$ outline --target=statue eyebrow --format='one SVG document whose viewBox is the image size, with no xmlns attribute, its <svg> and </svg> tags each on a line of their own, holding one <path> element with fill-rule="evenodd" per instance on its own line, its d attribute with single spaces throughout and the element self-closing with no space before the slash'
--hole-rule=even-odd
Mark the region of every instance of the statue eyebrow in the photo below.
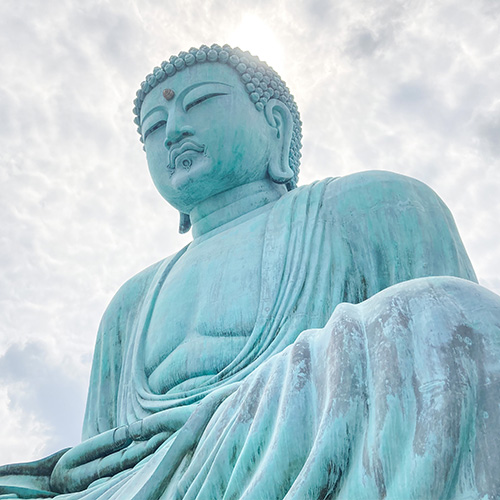
<svg viewBox="0 0 500 500">
<path fill-rule="evenodd" d="M 142 127 L 144 123 L 149 116 L 155 112 L 159 111 L 163 111 L 163 107 L 161 106 L 155 106 L 144 115 L 141 121 L 141 127 Z"/>
<path fill-rule="evenodd" d="M 229 88 L 233 88 L 233 86 L 229 84 L 223 82 L 213 81 L 209 81 L 205 82 L 200 82 L 192 85 L 182 91 L 179 97 L 184 103 L 185 98 L 194 90 L 202 86 L 209 85 L 221 85 Z"/>
<path fill-rule="evenodd" d="M 204 94 L 193 101 L 189 102 L 185 107 L 185 111 L 187 111 L 198 104 L 199 104 L 204 101 L 213 97 L 224 95 L 228 95 L 228 92 L 210 92 Z"/>
</svg>

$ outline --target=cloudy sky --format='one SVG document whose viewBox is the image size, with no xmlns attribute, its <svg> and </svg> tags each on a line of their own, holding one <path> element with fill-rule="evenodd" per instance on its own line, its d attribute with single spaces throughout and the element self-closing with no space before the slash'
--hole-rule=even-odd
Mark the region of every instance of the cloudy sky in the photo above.
<svg viewBox="0 0 500 500">
<path fill-rule="evenodd" d="M 100 317 L 116 290 L 127 278 L 183 246 L 190 238 L 177 234 L 177 215 L 154 190 L 132 119 L 132 98 L 145 75 L 168 56 L 204 43 L 229 43 L 261 56 L 281 74 L 295 95 L 305 127 L 301 183 L 368 169 L 386 169 L 413 176 L 429 184 L 450 206 L 481 283 L 500 294 L 500 0 L 276 0 L 233 1 L 209 0 L 5 0 L 0 3 L 0 269 L 0 463 L 35 459 L 79 441 L 93 347 Z"/>
</svg>

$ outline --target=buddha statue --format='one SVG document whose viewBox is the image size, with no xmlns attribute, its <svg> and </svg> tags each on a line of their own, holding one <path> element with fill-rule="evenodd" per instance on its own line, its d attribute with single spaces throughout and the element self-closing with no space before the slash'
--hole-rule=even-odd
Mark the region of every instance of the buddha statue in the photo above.
<svg viewBox="0 0 500 500">
<path fill-rule="evenodd" d="M 103 316 L 96 344 L 81 444 L 33 463 L 7 465 L 0 468 L 0 498 L 56 498 L 62 500 L 259 499 L 492 499 L 500 497 L 500 406 L 500 298 L 479 285 L 449 210 L 432 190 L 417 180 L 389 172 L 369 171 L 297 187 L 302 124 L 294 100 L 280 76 L 262 61 L 237 49 L 215 45 L 182 53 L 161 64 L 143 82 L 134 102 L 135 119 L 156 189 L 180 214 L 180 231 L 192 230 L 193 240 L 186 248 L 142 271 L 121 287 Z"/>
</svg>

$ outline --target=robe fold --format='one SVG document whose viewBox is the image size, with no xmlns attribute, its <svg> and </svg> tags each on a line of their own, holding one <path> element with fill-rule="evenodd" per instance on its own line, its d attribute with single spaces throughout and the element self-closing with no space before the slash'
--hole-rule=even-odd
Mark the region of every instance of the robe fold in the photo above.
<svg viewBox="0 0 500 500">
<path fill-rule="evenodd" d="M 259 308 L 253 330 L 240 354 L 219 373 L 190 391 L 156 394 L 149 387 L 144 364 L 144 343 L 158 294 L 169 272 L 186 249 L 138 274 L 120 289 L 103 317 L 96 345 L 83 433 L 84 440 L 159 414 L 163 417 L 159 442 L 150 444 L 155 451 L 136 465 L 106 478 L 106 457 L 100 464 L 99 478 L 82 491 L 56 496 L 59 500 L 158 499 L 365 499 L 500 498 L 498 429 L 500 425 L 500 298 L 474 283 L 475 275 L 448 209 L 432 190 L 416 180 L 385 172 L 368 172 L 300 187 L 278 200 L 268 214 L 263 253 Z"/>
</svg>

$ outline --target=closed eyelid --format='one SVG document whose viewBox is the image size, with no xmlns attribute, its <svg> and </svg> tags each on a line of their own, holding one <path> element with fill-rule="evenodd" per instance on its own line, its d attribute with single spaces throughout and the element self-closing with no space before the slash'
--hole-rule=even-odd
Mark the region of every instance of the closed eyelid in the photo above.
<svg viewBox="0 0 500 500">
<path fill-rule="evenodd" d="M 143 137 L 144 142 L 148 136 L 153 132 L 165 125 L 166 125 L 166 120 L 162 119 L 153 124 L 144 132 Z"/>
<path fill-rule="evenodd" d="M 191 108 L 193 103 L 199 104 L 199 99 L 208 96 L 213 97 L 214 94 L 221 95 L 229 94 L 234 86 L 221 82 L 200 82 L 202 83 L 197 83 L 184 90 L 180 96 L 182 101 L 184 110 Z"/>
<path fill-rule="evenodd" d="M 165 111 L 163 106 L 156 106 L 146 112 L 142 117 L 141 122 L 141 127 L 144 127 L 144 124 L 149 120 L 152 115 L 156 115 L 158 113 L 164 113 Z"/>
<path fill-rule="evenodd" d="M 203 95 L 197 98 L 190 102 L 185 106 L 185 110 L 186 112 L 193 107 L 211 98 L 219 96 L 228 95 L 228 92 L 210 92 L 208 93 Z"/>
<path fill-rule="evenodd" d="M 163 124 L 167 122 L 168 116 L 167 110 L 162 106 L 155 106 L 146 113 L 143 118 L 140 126 L 143 139 L 144 141 L 148 135 L 159 127 Z"/>
</svg>

